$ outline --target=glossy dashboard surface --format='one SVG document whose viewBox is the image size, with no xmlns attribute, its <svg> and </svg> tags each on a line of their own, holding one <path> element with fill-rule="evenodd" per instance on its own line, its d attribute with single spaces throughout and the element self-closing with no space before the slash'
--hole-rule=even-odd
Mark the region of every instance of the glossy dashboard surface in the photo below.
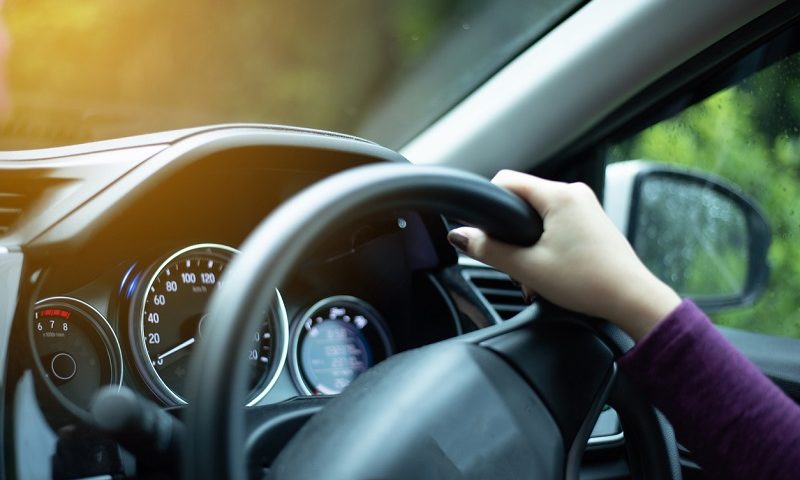
<svg viewBox="0 0 800 480">
<path fill-rule="evenodd" d="M 70 153 L 63 158 L 25 159 L 27 179 L 48 179 L 48 191 L 40 192 L 5 238 L 9 252 L 21 249 L 25 256 L 22 293 L 9 337 L 10 357 L 6 380 L 17 388 L 6 390 L 6 423 L 23 422 L 6 441 L 18 445 L 35 441 L 42 446 L 36 459 L 16 449 L 16 473 L 25 476 L 87 476 L 136 472 L 132 457 L 90 426 L 88 411 L 95 391 L 103 385 L 122 385 L 163 407 L 183 406 L 182 384 L 190 367 L 191 352 L 202 339 L 205 306 L 236 250 L 255 225 L 283 200 L 313 182 L 345 168 L 376 161 L 403 161 L 393 153 L 359 140 L 343 139 L 351 146 L 346 155 L 325 145 L 342 139 L 321 134 L 247 127 L 186 134 L 169 145 L 130 145 L 126 148 Z M 458 314 L 436 274 L 442 266 L 453 263 L 455 257 L 444 241 L 444 225 L 438 217 L 419 212 L 393 211 L 358 219 L 331 232 L 280 289 L 279 301 L 265 316 L 263 327 L 253 334 L 253 348 L 245 352 L 254 367 L 250 405 L 269 405 L 293 397 L 338 393 L 368 368 L 391 354 L 454 336 L 462 330 Z M 121 166 L 135 149 L 143 156 Z"/>
</svg>

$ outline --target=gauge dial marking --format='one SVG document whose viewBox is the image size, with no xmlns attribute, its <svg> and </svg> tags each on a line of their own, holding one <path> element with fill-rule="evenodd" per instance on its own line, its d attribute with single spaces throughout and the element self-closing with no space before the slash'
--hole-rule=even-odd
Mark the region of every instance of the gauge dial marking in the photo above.
<svg viewBox="0 0 800 480">
<path fill-rule="evenodd" d="M 102 315 L 90 305 L 80 300 L 69 297 L 52 297 L 37 301 L 30 327 L 30 332 L 36 357 L 42 374 L 50 385 L 71 404 L 82 409 L 88 408 L 94 393 L 103 385 L 120 385 L 123 376 L 121 350 L 114 331 Z"/>
<path fill-rule="evenodd" d="M 135 318 L 130 334 L 137 347 L 137 364 L 144 373 L 143 378 L 155 395 L 167 404 L 176 405 L 185 404 L 185 388 L 190 365 L 194 352 L 193 345 L 202 338 L 205 329 L 207 305 L 213 293 L 219 286 L 226 267 L 238 250 L 218 244 L 199 244 L 182 249 L 169 256 L 159 265 L 151 268 L 146 286 L 137 298 Z M 251 385 L 250 403 L 260 400 L 274 383 L 284 362 L 280 358 L 286 354 L 288 339 L 285 312 L 279 294 L 276 301 L 257 331 L 249 334 L 251 341 L 246 352 L 249 362 Z M 279 354 L 279 359 L 272 359 L 275 354 Z"/>
<path fill-rule="evenodd" d="M 377 311 L 363 300 L 349 296 L 334 296 L 316 303 L 302 314 L 296 321 L 292 337 L 292 354 L 291 363 L 293 379 L 302 392 L 308 394 L 337 394 L 344 390 L 355 378 L 392 353 L 392 346 L 387 328 Z"/>
</svg>

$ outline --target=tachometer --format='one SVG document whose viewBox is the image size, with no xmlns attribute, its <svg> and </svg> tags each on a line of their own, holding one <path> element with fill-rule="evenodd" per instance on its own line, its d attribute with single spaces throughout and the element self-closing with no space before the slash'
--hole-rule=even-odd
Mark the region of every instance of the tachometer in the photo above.
<svg viewBox="0 0 800 480">
<path fill-rule="evenodd" d="M 306 394 L 321 394 L 328 395 L 341 393 L 353 380 L 372 366 L 392 354 L 392 344 L 385 324 L 376 310 L 363 300 L 350 296 L 333 296 L 316 303 L 298 317 L 293 328 L 291 366 L 293 377 L 299 389 Z"/>
<path fill-rule="evenodd" d="M 167 404 L 185 404 L 185 383 L 194 346 L 202 337 L 208 320 L 206 309 L 210 296 L 219 284 L 226 266 L 237 251 L 229 246 L 214 244 L 200 244 L 185 248 L 171 255 L 153 270 L 139 299 L 137 321 L 132 324 L 132 336 L 138 348 L 140 368 L 145 372 L 144 377 L 153 392 Z M 247 405 L 256 404 L 271 388 L 285 361 L 288 328 L 285 310 L 279 294 L 270 311 L 264 313 L 264 323 L 250 335 L 251 341 L 245 354 L 250 361 L 251 377 L 251 391 Z"/>
<path fill-rule="evenodd" d="M 112 328 L 98 311 L 83 301 L 67 297 L 52 297 L 36 302 L 31 330 L 35 351 L 40 361 L 45 376 L 52 385 L 71 402 L 85 410 L 89 407 L 92 396 L 103 385 L 120 385 L 122 378 L 122 362 L 120 346 Z"/>
</svg>

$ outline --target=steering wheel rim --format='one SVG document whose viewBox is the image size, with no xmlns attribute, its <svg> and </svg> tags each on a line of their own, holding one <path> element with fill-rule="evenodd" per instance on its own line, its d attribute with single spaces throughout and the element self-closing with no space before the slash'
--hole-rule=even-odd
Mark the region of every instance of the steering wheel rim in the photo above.
<svg viewBox="0 0 800 480">
<path fill-rule="evenodd" d="M 237 332 L 248 331 L 258 323 L 269 306 L 276 287 L 288 276 L 297 260 L 338 224 L 356 213 L 362 217 L 383 209 L 432 210 L 447 214 L 484 229 L 491 235 L 506 242 L 521 245 L 532 245 L 542 233 L 541 219 L 524 201 L 482 178 L 465 172 L 439 167 L 423 167 L 399 164 L 376 164 L 348 170 L 315 184 L 283 204 L 260 224 L 241 247 L 241 253 L 227 269 L 225 281 L 214 294 L 209 307 L 209 317 L 215 319 L 195 356 L 188 395 L 191 401 L 186 417 L 187 429 L 184 469 L 186 478 L 246 478 L 246 463 L 244 459 L 244 417 L 238 406 L 244 404 L 245 360 L 238 354 L 245 341 Z M 673 478 L 671 474 L 653 478 Z"/>
</svg>

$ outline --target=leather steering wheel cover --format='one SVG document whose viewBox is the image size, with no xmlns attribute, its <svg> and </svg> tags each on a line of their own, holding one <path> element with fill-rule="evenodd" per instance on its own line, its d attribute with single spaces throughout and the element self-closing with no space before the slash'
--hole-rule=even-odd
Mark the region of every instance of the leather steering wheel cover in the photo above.
<svg viewBox="0 0 800 480">
<path fill-rule="evenodd" d="M 351 169 L 318 182 L 281 205 L 256 228 L 241 247 L 241 252 L 227 268 L 224 281 L 212 297 L 210 304 L 208 333 L 196 353 L 188 384 L 187 436 L 183 471 L 186 478 L 246 478 L 246 463 L 244 459 L 244 415 L 234 406 L 244 405 L 245 357 L 232 353 L 242 351 L 246 341 L 241 332 L 248 331 L 258 324 L 271 303 L 275 289 L 287 276 L 291 269 L 314 244 L 344 221 L 353 219 L 354 211 L 359 216 L 397 208 L 438 211 L 484 229 L 496 238 L 520 245 L 532 245 L 541 234 L 541 219 L 524 201 L 476 175 L 444 167 L 425 167 L 400 164 L 376 164 Z"/>
</svg>

